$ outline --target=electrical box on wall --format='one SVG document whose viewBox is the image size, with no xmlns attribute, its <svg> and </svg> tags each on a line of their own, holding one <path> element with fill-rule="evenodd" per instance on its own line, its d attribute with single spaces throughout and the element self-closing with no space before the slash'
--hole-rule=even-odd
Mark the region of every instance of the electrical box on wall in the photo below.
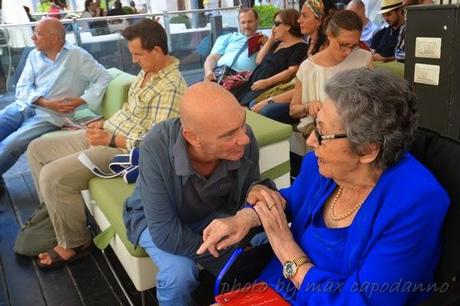
<svg viewBox="0 0 460 306">
<path fill-rule="evenodd" d="M 458 139 L 460 138 L 460 5 L 416 5 L 407 7 L 406 57 L 405 70 L 405 79 L 413 83 L 417 98 L 420 117 L 420 125 L 429 128 Z"/>
</svg>

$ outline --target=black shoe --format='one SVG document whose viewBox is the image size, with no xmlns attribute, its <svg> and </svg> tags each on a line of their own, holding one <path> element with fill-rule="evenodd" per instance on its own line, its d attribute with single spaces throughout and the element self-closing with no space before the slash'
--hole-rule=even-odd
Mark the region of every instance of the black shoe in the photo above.
<svg viewBox="0 0 460 306">
<path fill-rule="evenodd" d="M 5 189 L 6 189 L 4 181 L 2 176 L 0 176 L 0 194 L 2 194 Z"/>
</svg>

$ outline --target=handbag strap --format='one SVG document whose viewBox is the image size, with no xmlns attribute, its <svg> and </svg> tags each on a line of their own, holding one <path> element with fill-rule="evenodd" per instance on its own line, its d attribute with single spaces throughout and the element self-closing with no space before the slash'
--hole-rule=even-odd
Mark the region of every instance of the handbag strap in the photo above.
<svg viewBox="0 0 460 306">
<path fill-rule="evenodd" d="M 248 44 L 248 38 L 243 45 L 235 56 L 230 66 L 228 67 L 230 68 L 234 67 L 233 66 L 236 62 L 240 56 L 244 51 L 247 48 Z"/>
</svg>

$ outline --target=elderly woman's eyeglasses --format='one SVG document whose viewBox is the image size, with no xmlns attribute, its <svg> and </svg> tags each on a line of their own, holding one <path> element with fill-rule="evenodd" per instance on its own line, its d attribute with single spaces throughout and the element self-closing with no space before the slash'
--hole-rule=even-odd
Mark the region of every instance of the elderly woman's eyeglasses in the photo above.
<svg viewBox="0 0 460 306">
<path fill-rule="evenodd" d="M 315 126 L 314 131 L 313 131 L 316 138 L 318 142 L 318 145 L 321 145 L 323 140 L 330 140 L 343 138 L 347 138 L 347 134 L 341 133 L 343 134 L 332 134 L 324 135 L 320 134 L 315 124 Z"/>
<path fill-rule="evenodd" d="M 341 51 L 353 51 L 358 49 L 360 45 L 358 44 L 353 45 L 346 43 L 345 43 L 341 41 L 337 38 L 336 38 L 338 45 L 339 43 L 339 49 L 340 47 Z"/>
<path fill-rule="evenodd" d="M 283 24 L 283 22 L 282 21 L 274 20 L 273 23 L 274 26 L 277 27 Z"/>
</svg>

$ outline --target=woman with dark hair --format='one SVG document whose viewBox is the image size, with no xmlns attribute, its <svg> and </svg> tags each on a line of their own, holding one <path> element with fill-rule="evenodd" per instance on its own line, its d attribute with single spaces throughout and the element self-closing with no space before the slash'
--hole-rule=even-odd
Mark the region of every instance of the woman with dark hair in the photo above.
<svg viewBox="0 0 460 306">
<path fill-rule="evenodd" d="M 84 4 L 85 8 L 80 17 L 83 18 L 90 18 L 95 17 L 96 11 L 96 7 L 94 2 L 92 1 L 94 0 L 86 0 Z"/>
<path fill-rule="evenodd" d="M 327 80 L 340 71 L 356 68 L 367 67 L 372 68 L 372 54 L 368 51 L 359 48 L 360 44 L 360 38 L 363 25 L 362 21 L 356 13 L 348 10 L 336 12 L 329 21 L 326 30 L 328 45 L 325 49 L 310 57 L 302 63 L 297 74 L 297 79 L 289 112 L 291 117 L 301 119 L 297 129 L 307 137 L 313 128 L 313 120 L 320 108 L 326 97 L 324 90 L 324 86 Z"/>
<path fill-rule="evenodd" d="M 272 29 L 272 34 L 257 55 L 256 62 L 258 65 L 251 75 L 248 81 L 232 91 L 235 96 L 242 105 L 247 105 L 266 89 L 287 81 L 291 79 L 296 72 L 300 64 L 305 58 L 307 54 L 306 45 L 302 39 L 302 35 L 297 20 L 299 17 L 299 12 L 293 9 L 286 9 L 276 13 L 274 17 L 274 23 Z"/>
<path fill-rule="evenodd" d="M 307 37 L 308 49 L 308 56 L 312 56 L 328 45 L 327 37 L 325 34 L 325 25 L 329 20 L 335 11 L 335 3 L 331 0 L 308 0 L 303 5 L 298 21 L 301 33 Z M 272 119 L 287 123 L 293 123 L 299 121 L 289 116 L 289 104 L 292 99 L 293 90 L 289 90 L 285 92 L 262 100 L 260 102 L 252 101 L 250 105 L 251 109 L 252 110 Z"/>
</svg>

